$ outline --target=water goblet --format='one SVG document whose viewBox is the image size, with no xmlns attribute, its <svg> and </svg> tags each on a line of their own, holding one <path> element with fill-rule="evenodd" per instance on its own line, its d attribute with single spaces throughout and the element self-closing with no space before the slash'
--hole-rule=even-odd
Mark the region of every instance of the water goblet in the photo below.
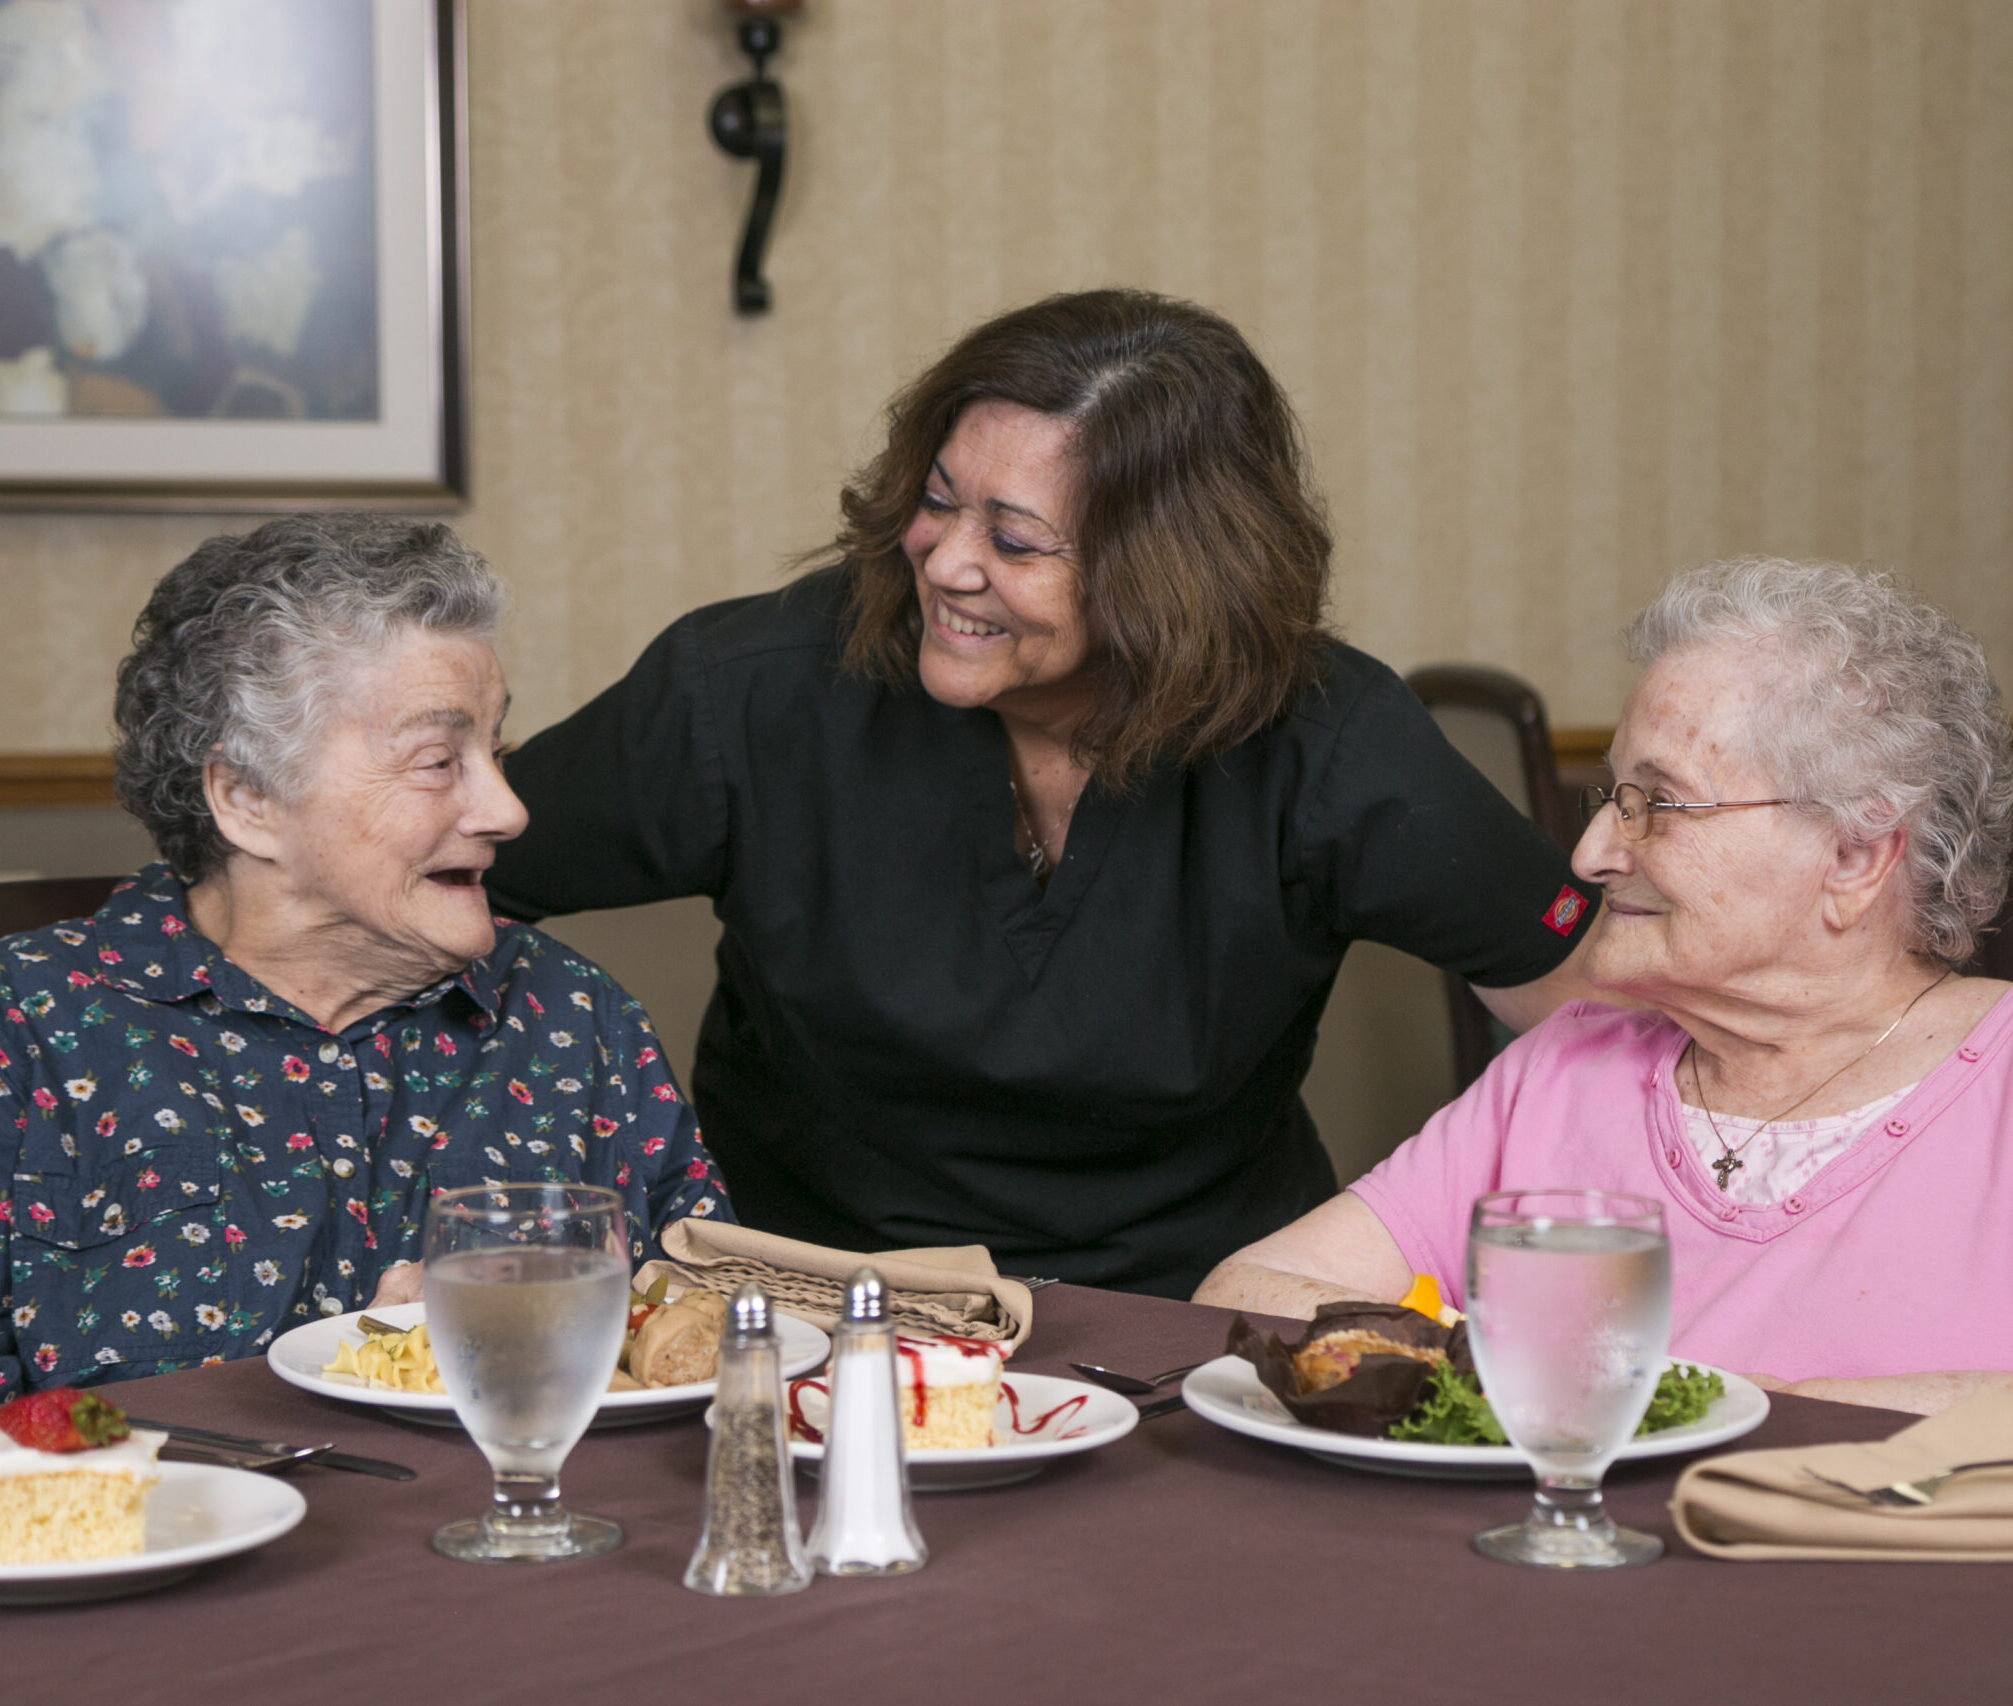
<svg viewBox="0 0 2013 1706">
<path fill-rule="evenodd" d="M 625 1209 L 619 1194 L 601 1187 L 547 1183 L 500 1183 L 443 1192 L 429 1203 L 425 1236 L 424 1292 L 430 1340 L 443 1383 L 462 1424 L 489 1461 L 494 1477 L 493 1503 L 484 1515 L 447 1524 L 433 1535 L 433 1547 L 452 1558 L 483 1561 L 547 1561 L 605 1553 L 621 1543 L 621 1528 L 611 1520 L 569 1513 L 559 1502 L 558 1471 L 596 1411 L 618 1359 L 627 1316 L 628 1276 Z"/>
<path fill-rule="evenodd" d="M 1670 1254 L 1660 1204 L 1647 1197 L 1588 1190 L 1499 1191 L 1474 1204 L 1466 1257 L 1470 1343 L 1484 1392 L 1511 1443 L 1530 1463 L 1539 1481 L 1533 1510 L 1521 1523 L 1484 1532 L 1473 1541 L 1477 1551 L 1499 1560 L 1551 1568 L 1611 1568 L 1650 1563 L 1663 1552 L 1659 1538 L 1617 1527 L 1602 1506 L 1601 1480 L 1616 1452 L 1640 1424 L 1663 1368 L 1670 1320 Z"/>
</svg>

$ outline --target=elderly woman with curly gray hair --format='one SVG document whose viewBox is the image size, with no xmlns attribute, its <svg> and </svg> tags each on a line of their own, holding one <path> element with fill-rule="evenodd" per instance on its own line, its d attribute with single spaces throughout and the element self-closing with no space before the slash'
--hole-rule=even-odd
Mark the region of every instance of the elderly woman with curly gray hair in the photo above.
<svg viewBox="0 0 2013 1706">
<path fill-rule="evenodd" d="M 2013 794 L 2007 711 L 1975 640 L 1885 576 L 1826 566 L 1748 559 L 1681 575 L 1631 628 L 1631 651 L 1643 668 L 1613 740 L 1614 787 L 1590 790 L 1575 870 L 1607 891 L 1585 964 L 1592 985 L 1634 1007 L 1571 1002 L 1506 1052 L 1473 1088 L 1350 1190 L 1228 1259 L 1203 1283 L 1198 1299 L 1304 1315 L 1332 1297 L 1399 1298 L 1414 1272 L 1432 1272 L 1459 1299 L 1470 1203 L 1497 1188 L 1584 1186 L 1650 1195 L 1664 1203 L 1674 1272 L 1673 1354 L 1740 1368 L 1809 1395 L 1934 1412 L 1975 1387 L 2013 1387 L 2013 1008 L 2006 983 L 1961 971 L 2006 891 Z"/>
<path fill-rule="evenodd" d="M 601 973 L 530 928 L 492 922 L 481 883 L 495 852 L 526 820 L 497 763 L 506 687 L 491 645 L 503 594 L 486 565 L 444 526 L 354 515 L 275 520 L 246 536 L 212 538 L 157 585 L 119 672 L 117 782 L 121 800 L 149 829 L 163 858 L 120 887 L 97 915 L 0 942 L 0 1226 L 0 1400 L 25 1387 L 126 1377 L 253 1353 L 291 1324 L 410 1293 L 425 1204 L 431 1191 L 510 1178 L 611 1185 L 626 1197 L 633 1253 L 668 1219 L 727 1212 L 725 1192 L 640 1009 Z"/>
</svg>

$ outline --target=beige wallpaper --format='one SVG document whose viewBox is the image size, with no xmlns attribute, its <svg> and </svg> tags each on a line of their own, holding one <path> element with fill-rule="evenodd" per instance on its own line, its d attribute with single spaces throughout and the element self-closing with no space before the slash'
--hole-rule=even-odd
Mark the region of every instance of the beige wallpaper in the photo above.
<svg viewBox="0 0 2013 1706">
<path fill-rule="evenodd" d="M 839 476 L 869 445 L 884 395 L 962 326 L 1048 290 L 1123 280 L 1200 298 L 1244 325 L 1301 406 L 1339 535 L 1336 613 L 1359 641 L 1401 667 L 1450 656 L 1490 660 L 1529 675 L 1564 725 L 1611 721 L 1625 681 L 1611 633 L 1673 564 L 1742 549 L 1899 562 L 1985 636 L 2003 674 L 2013 674 L 2013 3 L 1973 0 L 809 0 L 776 67 L 790 96 L 795 147 L 770 269 L 777 311 L 737 321 L 726 283 L 751 174 L 713 149 L 703 122 L 712 91 L 743 72 L 717 0 L 468 0 L 474 243 L 474 501 L 462 525 L 515 585 L 520 610 L 508 650 L 523 733 L 570 708 L 620 670 L 657 626 L 697 602 L 773 584 L 783 558 L 828 534 Z M 0 514 L 0 750 L 101 747 L 111 668 L 149 581 L 221 518 Z"/>
</svg>

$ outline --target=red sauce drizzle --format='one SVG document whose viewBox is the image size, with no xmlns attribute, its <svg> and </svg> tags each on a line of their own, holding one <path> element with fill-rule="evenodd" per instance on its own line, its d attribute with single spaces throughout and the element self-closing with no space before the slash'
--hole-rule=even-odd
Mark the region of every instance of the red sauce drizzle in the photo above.
<svg viewBox="0 0 2013 1706">
<path fill-rule="evenodd" d="M 809 1421 L 802 1408 L 802 1393 L 808 1387 L 830 1396 L 826 1382 L 815 1379 L 799 1379 L 790 1381 L 788 1391 L 789 1427 L 792 1435 L 813 1444 L 823 1444 L 823 1432 Z"/>
<path fill-rule="evenodd" d="M 927 1391 L 923 1369 L 923 1349 L 928 1345 L 938 1345 L 954 1349 L 967 1358 L 993 1359 L 999 1356 L 998 1348 L 990 1342 L 967 1337 L 946 1335 L 926 1341 L 898 1337 L 896 1343 L 897 1353 L 907 1361 L 912 1394 L 911 1418 L 915 1427 L 921 1430 L 927 1423 Z"/>
<path fill-rule="evenodd" d="M 1017 1393 L 1010 1382 L 1002 1382 L 1002 1390 L 1009 1403 L 1014 1433 L 1025 1436 L 1038 1433 L 1055 1420 L 1072 1416 L 1087 1404 L 1087 1394 L 1080 1394 L 1065 1400 L 1060 1404 L 1027 1422 L 1023 1422 Z"/>
<path fill-rule="evenodd" d="M 912 1422 L 919 1429 L 926 1425 L 927 1409 L 927 1389 L 924 1381 L 922 1352 L 913 1342 L 899 1339 L 896 1347 L 899 1355 L 907 1360 L 911 1379 L 912 1403 Z"/>
</svg>

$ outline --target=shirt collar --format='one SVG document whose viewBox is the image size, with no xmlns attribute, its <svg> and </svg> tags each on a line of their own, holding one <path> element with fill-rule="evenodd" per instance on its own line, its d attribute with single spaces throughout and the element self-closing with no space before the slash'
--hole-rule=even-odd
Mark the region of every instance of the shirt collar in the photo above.
<svg viewBox="0 0 2013 1706">
<path fill-rule="evenodd" d="M 164 862 L 154 862 L 116 889 L 94 918 L 100 981 L 156 1001 L 176 1002 L 213 994 L 226 1008 L 257 1013 L 276 1013 L 318 1029 L 316 1022 L 228 960 L 212 941 L 198 933 L 189 922 L 183 885 Z M 390 1007 L 411 1010 L 428 1007 L 457 989 L 493 1023 L 499 1015 L 506 972 L 518 954 L 508 921 L 499 921 L 499 940 L 492 953 Z M 375 1015 L 359 1022 L 372 1029 Z"/>
</svg>

